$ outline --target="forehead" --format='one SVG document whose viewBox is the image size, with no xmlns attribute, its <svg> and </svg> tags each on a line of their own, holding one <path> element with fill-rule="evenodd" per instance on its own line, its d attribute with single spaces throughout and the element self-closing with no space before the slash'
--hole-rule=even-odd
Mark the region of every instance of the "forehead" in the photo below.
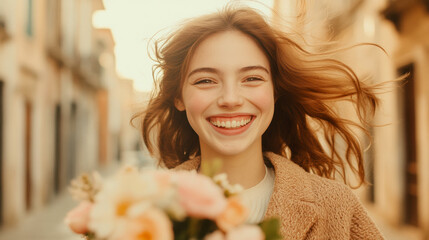
<svg viewBox="0 0 429 240">
<path fill-rule="evenodd" d="M 269 61 L 264 52 L 254 39 L 240 31 L 232 30 L 214 34 L 203 40 L 197 47 L 190 60 L 188 71 L 189 72 L 196 68 L 205 67 L 217 68 L 217 69 L 226 71 L 238 69 L 248 66 L 253 66 L 260 65 L 268 69 L 270 66 Z"/>
</svg>

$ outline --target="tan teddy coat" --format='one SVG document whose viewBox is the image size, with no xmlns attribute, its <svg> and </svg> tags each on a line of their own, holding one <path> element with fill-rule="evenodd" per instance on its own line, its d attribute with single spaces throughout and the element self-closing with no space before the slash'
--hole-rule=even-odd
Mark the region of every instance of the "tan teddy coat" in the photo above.
<svg viewBox="0 0 429 240">
<path fill-rule="evenodd" d="M 326 239 L 383 239 L 382 235 L 377 228 L 357 198 L 346 185 L 336 181 L 327 179 L 304 171 L 301 167 L 282 156 L 269 152 L 264 154 L 270 161 L 274 168 L 275 174 L 275 178 L 274 191 L 271 197 L 265 217 L 266 218 L 277 216 L 281 218 L 281 232 L 285 239 L 315 239 L 319 240 Z M 197 169 L 200 164 L 200 158 L 195 158 L 187 161 L 176 167 L 176 170 L 188 170 Z"/>
</svg>

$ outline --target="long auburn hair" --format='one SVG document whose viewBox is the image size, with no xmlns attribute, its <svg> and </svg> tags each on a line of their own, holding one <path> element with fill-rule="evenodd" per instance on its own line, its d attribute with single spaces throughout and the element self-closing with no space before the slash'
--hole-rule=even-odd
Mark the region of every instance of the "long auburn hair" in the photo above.
<svg viewBox="0 0 429 240">
<path fill-rule="evenodd" d="M 281 31 L 271 27 L 259 13 L 251 8 L 227 6 L 219 12 L 192 19 L 163 40 L 155 42 L 155 58 L 157 62 L 154 68 L 154 76 L 157 86 L 145 111 L 141 113 L 143 139 L 150 153 L 158 158 L 167 168 L 172 168 L 200 154 L 198 135 L 193 130 L 188 122 L 185 112 L 176 109 L 175 101 L 181 98 L 182 84 L 191 58 L 195 50 L 202 41 L 213 34 L 232 30 L 239 31 L 251 37 L 263 50 L 270 63 L 274 88 L 275 104 L 274 116 L 270 125 L 262 137 L 262 150 L 286 156 L 285 149 L 289 147 L 292 154 L 290 159 L 307 171 L 329 178 L 335 178 L 335 172 L 339 172 L 346 182 L 345 174 L 347 165 L 360 178 L 360 184 L 364 182 L 364 171 L 362 147 L 357 136 L 352 128 L 357 127 L 364 131 L 368 117 L 373 116 L 378 103 L 373 87 L 363 84 L 348 66 L 323 54 L 312 54 L 304 49 Z M 359 121 L 354 122 L 340 116 L 332 107 L 332 103 L 339 100 L 345 100 L 354 103 Z M 345 144 L 345 149 L 338 149 L 338 136 Z"/>
</svg>

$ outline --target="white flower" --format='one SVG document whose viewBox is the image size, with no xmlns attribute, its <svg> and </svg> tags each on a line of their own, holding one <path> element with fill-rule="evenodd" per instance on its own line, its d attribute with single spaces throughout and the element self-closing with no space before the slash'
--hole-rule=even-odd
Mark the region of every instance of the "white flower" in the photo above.
<svg viewBox="0 0 429 240">
<path fill-rule="evenodd" d="M 141 209 L 145 204 L 150 205 L 152 200 L 157 193 L 157 185 L 153 175 L 151 174 L 139 174 L 139 172 L 132 168 L 126 167 L 121 170 L 117 175 L 110 179 L 106 180 L 102 188 L 95 198 L 94 206 L 90 216 L 89 228 L 96 233 L 97 237 L 102 238 L 115 235 L 114 231 L 116 226 L 120 225 L 122 221 L 131 215 L 140 207 Z"/>
<path fill-rule="evenodd" d="M 95 195 L 100 191 L 102 184 L 102 179 L 100 175 L 96 172 L 93 172 L 91 175 L 87 174 L 83 174 L 78 177 L 77 178 L 72 180 L 71 185 L 69 188 L 69 191 L 72 196 L 75 200 L 82 201 L 88 201 L 93 202 L 94 200 Z"/>
<path fill-rule="evenodd" d="M 238 194 L 244 190 L 242 186 L 238 184 L 231 185 L 228 180 L 227 178 L 227 174 L 226 173 L 222 173 L 213 177 L 213 181 L 221 187 L 222 187 L 227 194 L 228 195 L 234 195 Z"/>
</svg>

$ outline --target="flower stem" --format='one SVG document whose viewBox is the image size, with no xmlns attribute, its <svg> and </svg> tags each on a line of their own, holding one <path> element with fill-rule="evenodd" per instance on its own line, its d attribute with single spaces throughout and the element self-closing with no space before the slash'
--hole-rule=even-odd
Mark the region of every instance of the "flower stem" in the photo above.
<svg viewBox="0 0 429 240">
<path fill-rule="evenodd" d="M 189 237 L 191 238 L 195 238 L 195 240 L 198 236 L 199 224 L 199 220 L 194 218 L 190 218 L 189 227 Z"/>
</svg>

